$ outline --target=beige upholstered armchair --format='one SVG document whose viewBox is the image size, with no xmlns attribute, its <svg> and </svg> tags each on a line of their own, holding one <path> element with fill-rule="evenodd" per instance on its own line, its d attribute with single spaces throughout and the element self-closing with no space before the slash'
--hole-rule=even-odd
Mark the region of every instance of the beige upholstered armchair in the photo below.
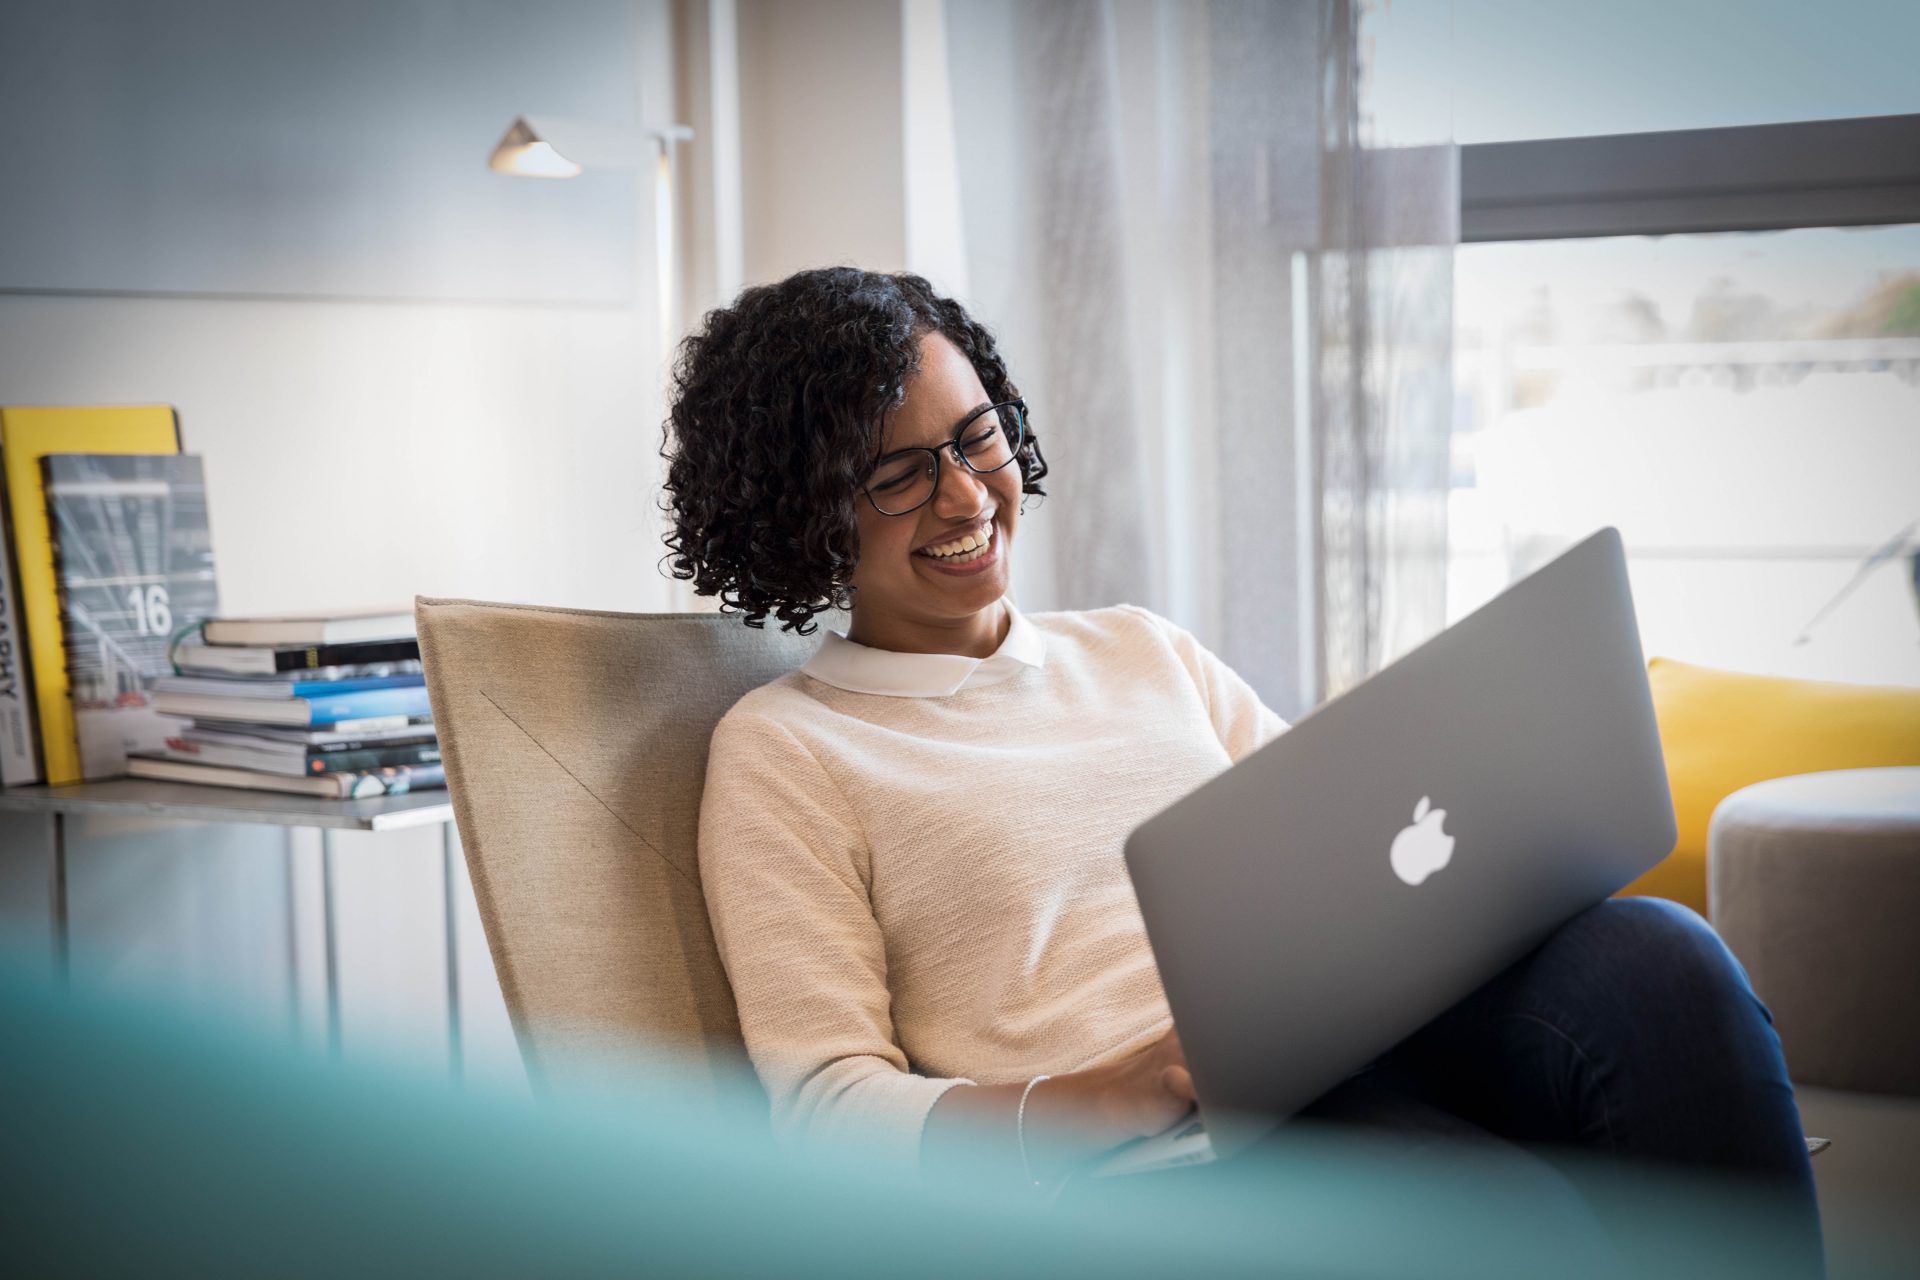
<svg viewBox="0 0 1920 1280">
<path fill-rule="evenodd" d="M 698 879 L 696 833 L 709 739 L 717 720 L 740 695 L 806 661 L 819 639 L 745 627 L 737 616 L 623 614 L 425 598 L 415 601 L 419 638 L 456 818 L 491 953 L 528 1073 L 540 1087 L 591 1083 L 619 1074 L 636 1043 L 671 1054 L 712 1089 L 744 1076 L 737 1016 L 709 927 Z"/>
</svg>

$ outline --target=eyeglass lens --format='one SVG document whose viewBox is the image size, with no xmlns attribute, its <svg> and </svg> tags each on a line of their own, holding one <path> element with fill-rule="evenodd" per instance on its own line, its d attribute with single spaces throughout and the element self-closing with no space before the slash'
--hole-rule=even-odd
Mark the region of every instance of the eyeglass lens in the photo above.
<svg viewBox="0 0 1920 1280">
<path fill-rule="evenodd" d="M 980 475 L 997 471 L 1015 459 L 1024 437 L 1024 416 L 1018 405 L 1010 403 L 994 406 L 967 422 L 953 441 L 940 450 L 949 465 L 956 445 L 967 468 Z M 887 514 L 904 514 L 931 500 L 937 483 L 938 465 L 935 449 L 917 449 L 886 460 L 875 469 L 865 488 L 878 509 Z"/>
</svg>

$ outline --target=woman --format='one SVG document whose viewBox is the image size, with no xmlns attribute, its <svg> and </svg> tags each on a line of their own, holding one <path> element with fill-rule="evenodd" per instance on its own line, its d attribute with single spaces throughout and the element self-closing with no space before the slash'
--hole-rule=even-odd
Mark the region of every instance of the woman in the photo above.
<svg viewBox="0 0 1920 1280">
<path fill-rule="evenodd" d="M 806 633 L 823 610 L 850 609 L 850 621 L 801 669 L 748 694 L 723 718 L 712 740 L 699 840 L 704 891 L 750 1053 L 783 1136 L 860 1138 L 876 1159 L 937 1169 L 987 1145 L 1007 1178 L 1053 1184 L 1095 1155 L 1175 1122 L 1194 1095 L 1120 854 L 1131 827 L 1286 729 L 1242 680 L 1180 628 L 1136 606 L 1023 616 L 1006 596 L 1022 506 L 1048 472 L 1025 408 L 988 331 L 920 279 L 836 267 L 747 291 L 683 346 L 669 428 L 673 571 L 759 627 L 768 616 Z M 1620 1155 L 1744 1170 L 1774 1180 L 1811 1216 L 1811 1177 L 1776 1035 L 1735 962 L 1699 916 L 1668 903 L 1635 899 L 1597 906 L 1389 1057 L 1321 1099 L 1308 1113 L 1411 1131 L 1590 1146 Z"/>
</svg>

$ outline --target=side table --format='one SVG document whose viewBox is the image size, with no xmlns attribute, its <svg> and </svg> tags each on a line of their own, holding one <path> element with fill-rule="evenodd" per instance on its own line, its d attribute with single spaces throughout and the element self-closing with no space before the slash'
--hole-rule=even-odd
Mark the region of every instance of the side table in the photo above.
<svg viewBox="0 0 1920 1280">
<path fill-rule="evenodd" d="M 321 838 L 323 942 L 329 1052 L 337 1056 L 342 1042 L 334 897 L 335 836 L 341 830 L 388 831 L 434 825 L 442 826 L 443 909 L 448 1011 L 449 1070 L 456 1079 L 462 1070 L 455 900 L 457 841 L 452 805 L 444 789 L 357 800 L 339 800 L 171 782 L 128 778 L 55 787 L 33 786 L 0 789 L 0 810 L 45 813 L 51 828 L 49 891 L 56 980 L 68 980 L 67 827 L 68 816 L 109 815 L 157 818 L 188 823 L 212 823 L 318 829 Z M 295 948 L 289 945 L 288 968 L 294 992 L 298 991 Z M 288 927 L 292 937 L 294 902 L 288 893 Z"/>
</svg>

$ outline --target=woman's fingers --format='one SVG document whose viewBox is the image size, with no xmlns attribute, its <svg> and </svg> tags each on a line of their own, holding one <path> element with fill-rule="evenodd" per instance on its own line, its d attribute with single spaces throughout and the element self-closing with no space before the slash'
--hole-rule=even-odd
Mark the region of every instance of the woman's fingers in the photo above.
<svg viewBox="0 0 1920 1280">
<path fill-rule="evenodd" d="M 1157 1045 L 1161 1060 L 1170 1066 L 1176 1066 L 1184 1070 L 1186 1063 L 1185 1057 L 1176 1032 L 1170 1032 Z"/>
<path fill-rule="evenodd" d="M 1161 1084 L 1169 1093 L 1188 1102 L 1196 1101 L 1191 1074 L 1184 1065 L 1166 1067 L 1161 1074 Z"/>
</svg>

